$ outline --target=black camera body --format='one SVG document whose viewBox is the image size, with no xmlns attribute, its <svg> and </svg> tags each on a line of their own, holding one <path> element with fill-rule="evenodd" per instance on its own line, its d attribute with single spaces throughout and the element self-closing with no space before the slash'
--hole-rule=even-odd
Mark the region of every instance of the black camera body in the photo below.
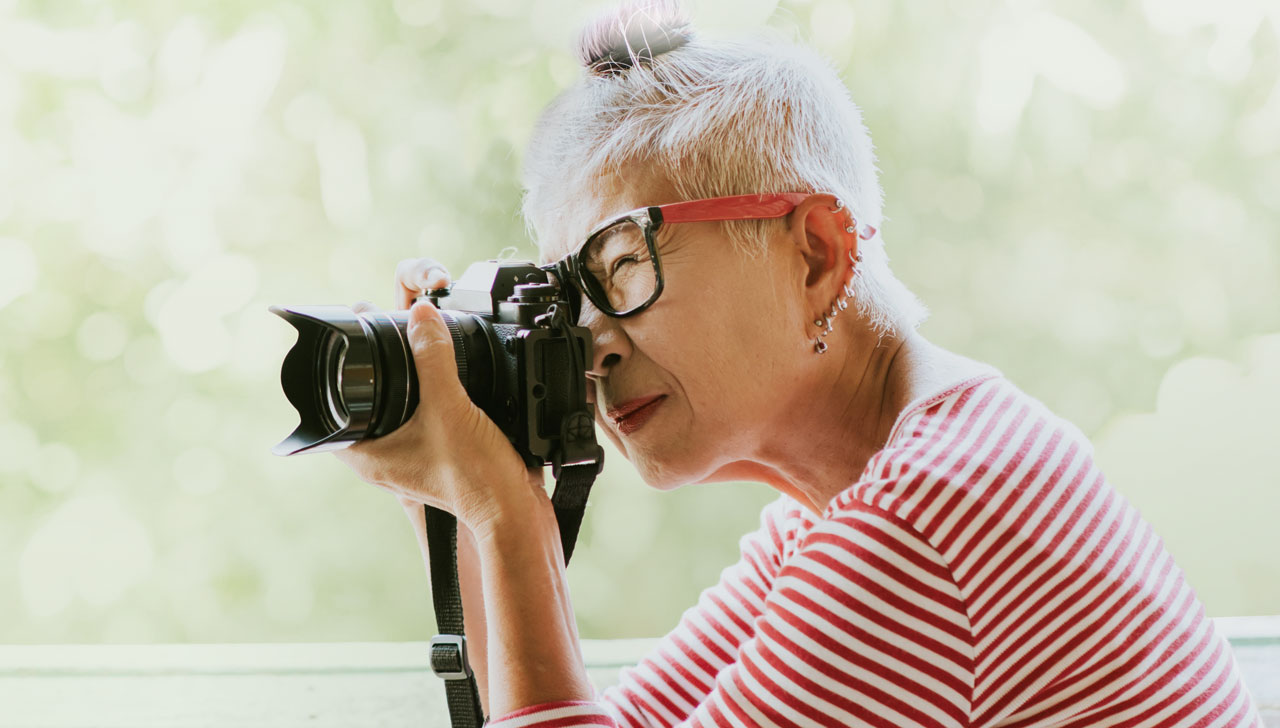
<svg viewBox="0 0 1280 728">
<path fill-rule="evenodd" d="M 586 372 L 592 360 L 591 335 L 586 328 L 575 325 L 571 303 L 547 273 L 530 262 L 489 260 L 472 264 L 452 286 L 425 294 L 438 307 L 452 335 L 458 375 L 471 400 L 497 424 L 530 468 L 552 463 L 558 476 L 562 465 L 595 462 L 597 474 L 603 463 L 603 451 L 596 441 L 593 414 L 586 401 Z M 341 306 L 273 306 L 269 309 L 298 329 L 298 339 L 282 365 L 281 380 L 286 396 L 300 414 L 300 425 L 272 451 L 281 456 L 343 448 L 364 438 L 385 435 L 409 420 L 419 402 L 417 375 L 407 333 L 408 311 L 358 313 Z"/>
</svg>

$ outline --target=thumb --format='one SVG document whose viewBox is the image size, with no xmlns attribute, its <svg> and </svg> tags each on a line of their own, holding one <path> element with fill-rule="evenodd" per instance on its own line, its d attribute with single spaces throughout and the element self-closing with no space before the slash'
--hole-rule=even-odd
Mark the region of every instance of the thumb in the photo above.
<svg viewBox="0 0 1280 728">
<path fill-rule="evenodd" d="M 421 403 L 430 400 L 432 407 L 464 404 L 469 398 L 459 379 L 452 336 L 441 314 L 430 301 L 418 301 L 409 310 L 408 337 L 416 367 Z"/>
</svg>

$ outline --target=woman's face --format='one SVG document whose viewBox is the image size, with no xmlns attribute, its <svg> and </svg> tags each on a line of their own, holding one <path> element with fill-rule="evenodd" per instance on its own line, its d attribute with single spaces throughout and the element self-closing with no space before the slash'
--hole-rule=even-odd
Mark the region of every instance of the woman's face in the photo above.
<svg viewBox="0 0 1280 728">
<path fill-rule="evenodd" d="M 690 483 L 738 478 L 742 473 L 727 473 L 729 464 L 749 459 L 765 438 L 777 436 L 776 424 L 783 422 L 804 374 L 800 367 L 813 344 L 806 336 L 806 318 L 797 286 L 803 284 L 799 255 L 785 255 L 786 234 L 780 234 L 765 254 L 751 258 L 736 251 L 719 223 L 664 224 L 657 237 L 665 284 L 661 297 L 643 313 L 624 319 L 606 317 L 584 297 L 579 323 L 593 332 L 596 420 L 652 487 L 667 489 Z M 578 202 L 558 219 L 554 229 L 542 229 L 542 262 L 550 262 L 573 250 L 598 223 L 634 209 L 680 200 L 667 184 L 616 185 L 593 189 L 591 199 Z M 636 429 L 614 421 L 606 412 L 624 403 L 654 395 L 664 397 Z"/>
</svg>

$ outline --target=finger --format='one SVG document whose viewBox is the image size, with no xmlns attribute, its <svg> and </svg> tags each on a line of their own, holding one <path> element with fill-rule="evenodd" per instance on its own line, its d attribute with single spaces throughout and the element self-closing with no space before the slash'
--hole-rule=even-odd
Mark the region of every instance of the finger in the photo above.
<svg viewBox="0 0 1280 728">
<path fill-rule="evenodd" d="M 450 284 L 451 278 L 446 268 L 436 260 L 430 258 L 404 259 L 396 267 L 396 295 L 398 309 L 407 309 L 411 307 L 415 298 L 425 291 L 445 287 Z"/>
<path fill-rule="evenodd" d="M 420 401 L 424 403 L 429 402 L 432 410 L 443 408 L 447 411 L 461 412 L 470 402 L 458 376 L 452 337 L 440 313 L 430 301 L 420 301 L 410 308 L 408 334 L 418 376 Z"/>
<path fill-rule="evenodd" d="M 367 301 L 359 301 L 352 305 L 353 312 L 357 313 L 361 313 L 378 310 L 377 306 Z"/>
</svg>

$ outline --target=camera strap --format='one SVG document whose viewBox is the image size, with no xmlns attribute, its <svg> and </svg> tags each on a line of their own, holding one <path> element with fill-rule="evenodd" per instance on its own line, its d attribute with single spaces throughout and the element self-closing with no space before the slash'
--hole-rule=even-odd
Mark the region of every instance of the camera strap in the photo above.
<svg viewBox="0 0 1280 728">
<path fill-rule="evenodd" d="M 452 514 L 424 504 L 430 565 L 429 571 L 433 604 L 439 633 L 430 643 L 430 666 L 434 674 L 444 680 L 448 707 L 453 728 L 480 728 L 486 721 L 482 710 L 476 681 L 468 660 L 457 561 L 457 520 Z M 560 533 L 566 567 L 574 549 L 591 487 L 600 470 L 599 462 L 585 462 L 577 464 L 553 466 L 556 486 L 552 496 L 552 503 Z"/>
<path fill-rule="evenodd" d="M 430 665 L 433 672 L 444 680 L 452 728 L 480 728 L 485 722 L 475 677 L 468 661 L 457 562 L 457 523 L 454 515 L 425 505 L 432 597 L 439 634 L 431 640 Z M 603 468 L 603 450 L 596 441 L 594 420 L 589 406 L 584 410 L 568 412 L 561 417 L 558 445 L 551 460 L 556 485 L 551 500 L 559 531 L 566 567 L 572 556 L 592 485 Z M 545 313 L 533 319 L 539 327 L 557 330 L 568 341 L 573 372 L 585 372 L 587 359 L 565 309 L 553 303 Z M 585 404 L 584 381 L 575 377 L 571 401 Z"/>
<path fill-rule="evenodd" d="M 480 728 L 484 723 L 478 689 L 467 658 L 463 614 L 457 565 L 457 520 L 451 513 L 424 504 L 429 557 L 429 577 L 436 622 L 439 634 L 431 640 L 429 662 L 433 673 L 444 680 L 448 708 L 454 728 Z"/>
</svg>

